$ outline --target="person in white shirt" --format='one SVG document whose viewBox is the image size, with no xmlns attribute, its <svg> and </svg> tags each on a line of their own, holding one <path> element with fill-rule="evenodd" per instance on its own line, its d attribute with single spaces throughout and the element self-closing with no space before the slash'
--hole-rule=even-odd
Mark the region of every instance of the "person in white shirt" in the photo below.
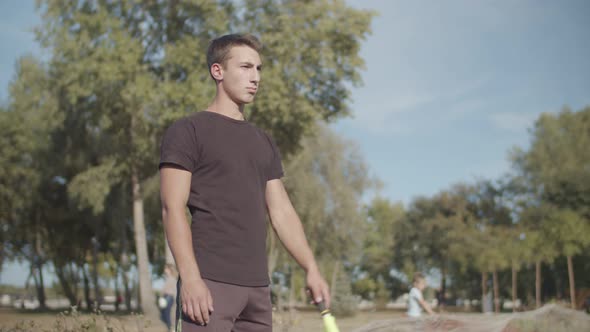
<svg viewBox="0 0 590 332">
<path fill-rule="evenodd" d="M 426 282 L 424 276 L 420 273 L 415 273 L 413 280 L 413 286 L 410 291 L 409 295 L 407 316 L 411 317 L 416 318 L 421 316 L 423 309 L 431 315 L 435 314 L 434 313 L 430 306 L 423 298 L 422 291 L 426 286 Z"/>
</svg>

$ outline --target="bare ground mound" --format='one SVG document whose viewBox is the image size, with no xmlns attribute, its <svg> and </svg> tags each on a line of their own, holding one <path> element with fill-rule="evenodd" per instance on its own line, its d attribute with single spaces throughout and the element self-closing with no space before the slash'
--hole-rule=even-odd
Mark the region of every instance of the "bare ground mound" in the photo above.
<svg viewBox="0 0 590 332">
<path fill-rule="evenodd" d="M 372 322 L 353 331 L 356 332 L 400 332 L 423 331 L 460 332 L 468 331 L 487 332 L 564 332 L 568 331 L 590 332 L 590 316 L 582 312 L 569 309 L 556 305 L 547 305 L 539 309 L 523 313 L 490 315 L 476 314 L 445 314 L 432 317 L 426 317 L 421 319 L 397 318 Z"/>
</svg>

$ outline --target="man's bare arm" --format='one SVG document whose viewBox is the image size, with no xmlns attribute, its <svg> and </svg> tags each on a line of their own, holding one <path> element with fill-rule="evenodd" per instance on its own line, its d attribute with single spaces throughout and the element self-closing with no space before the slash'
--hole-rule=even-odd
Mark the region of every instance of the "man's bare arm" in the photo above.
<svg viewBox="0 0 590 332">
<path fill-rule="evenodd" d="M 301 222 L 296 212 L 280 179 L 275 179 L 267 182 L 266 191 L 266 198 L 267 206 L 272 225 L 274 230 L 287 250 L 294 258 L 301 267 L 306 271 L 307 277 L 307 286 L 315 302 L 325 301 L 326 306 L 330 307 L 330 296 L 327 284 L 321 275 L 311 249 L 306 238 Z"/>
<path fill-rule="evenodd" d="M 202 279 L 194 254 L 190 227 L 186 219 L 186 206 L 189 195 L 192 174 L 188 171 L 173 167 L 163 167 L 160 171 L 160 176 L 162 211 L 162 215 L 165 231 L 171 251 L 175 259 L 182 283 L 181 292 L 181 297 L 184 313 L 193 320 L 203 324 L 209 322 L 209 311 L 213 311 L 213 305 L 210 293 Z"/>
</svg>

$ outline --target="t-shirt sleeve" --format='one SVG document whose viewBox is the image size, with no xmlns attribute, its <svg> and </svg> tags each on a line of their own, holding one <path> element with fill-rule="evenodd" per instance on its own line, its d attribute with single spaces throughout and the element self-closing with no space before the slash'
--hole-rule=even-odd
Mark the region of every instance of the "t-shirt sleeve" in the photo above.
<svg viewBox="0 0 590 332">
<path fill-rule="evenodd" d="M 271 161 L 267 175 L 267 181 L 275 179 L 279 179 L 283 177 L 284 173 L 282 165 L 281 156 L 279 149 L 274 140 L 269 134 L 267 136 L 271 145 L 272 152 L 272 156 Z"/>
<path fill-rule="evenodd" d="M 410 294 L 410 296 L 416 299 L 417 300 L 423 300 L 422 293 L 421 291 L 416 288 L 412 288 Z"/>
<path fill-rule="evenodd" d="M 171 125 L 164 134 L 161 145 L 159 169 L 168 164 L 173 164 L 193 173 L 196 168 L 198 160 L 198 153 L 196 133 L 193 125 L 186 119 L 181 119 Z"/>
</svg>

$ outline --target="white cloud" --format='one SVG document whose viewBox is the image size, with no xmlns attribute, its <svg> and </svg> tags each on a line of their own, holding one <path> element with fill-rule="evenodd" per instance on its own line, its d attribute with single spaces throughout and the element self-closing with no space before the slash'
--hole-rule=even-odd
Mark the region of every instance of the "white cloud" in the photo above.
<svg viewBox="0 0 590 332">
<path fill-rule="evenodd" d="M 538 114 L 533 113 L 515 112 L 497 112 L 489 115 L 489 119 L 494 127 L 498 129 L 518 133 L 523 133 L 534 124 L 535 119 L 537 118 Z"/>
<path fill-rule="evenodd" d="M 508 99 L 507 83 L 515 80 L 511 73 L 518 72 L 521 57 L 505 50 L 530 39 L 529 33 L 543 20 L 553 7 L 548 5 L 538 6 L 527 0 L 516 4 L 462 1 L 452 1 L 425 7 L 409 1 L 385 2 L 374 0 L 347 0 L 356 7 L 377 9 L 380 13 L 373 21 L 373 33 L 362 46 L 362 54 L 367 64 L 367 70 L 363 74 L 365 86 L 353 91 L 355 120 L 354 127 L 384 136 L 416 133 L 434 126 L 439 127 L 456 125 L 458 121 L 477 114 L 486 120 L 485 110 L 506 108 L 497 108 L 499 102 Z M 529 118 L 510 119 L 504 114 L 499 114 L 492 121 L 503 129 L 518 130 L 529 126 Z"/>
<path fill-rule="evenodd" d="M 478 78 L 464 81 L 458 84 L 444 86 L 434 89 L 425 86 L 421 88 L 417 87 L 381 87 L 377 89 L 369 87 L 358 93 L 360 97 L 354 104 L 353 108 L 356 121 L 351 125 L 381 135 L 408 135 L 423 129 L 425 125 L 431 124 L 433 119 L 442 119 L 447 122 L 456 120 L 480 110 L 483 104 L 482 100 L 476 100 L 471 96 L 473 92 L 480 89 L 489 79 L 485 76 Z M 441 126 L 442 122 L 438 120 L 436 124 Z"/>
</svg>

